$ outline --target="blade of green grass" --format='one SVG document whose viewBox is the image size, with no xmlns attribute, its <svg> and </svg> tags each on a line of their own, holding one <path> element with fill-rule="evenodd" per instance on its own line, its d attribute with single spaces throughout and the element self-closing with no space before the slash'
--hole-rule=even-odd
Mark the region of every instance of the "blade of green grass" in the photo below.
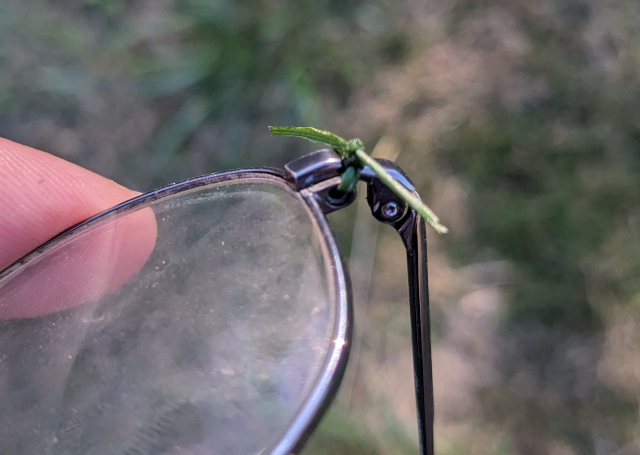
<svg viewBox="0 0 640 455">
<path fill-rule="evenodd" d="M 355 185 L 358 173 L 352 157 L 356 157 L 361 167 L 369 166 L 383 183 L 402 199 L 440 233 L 447 233 L 448 229 L 440 223 L 439 219 L 431 209 L 427 206 L 413 193 L 396 180 L 376 161 L 365 152 L 361 139 L 352 139 L 348 141 L 330 132 L 321 130 L 311 127 L 293 127 L 289 126 L 281 127 L 268 126 L 273 135 L 302 138 L 310 141 L 327 145 L 334 149 L 346 163 L 346 168 L 343 175 L 343 180 L 338 188 L 350 191 Z"/>
<path fill-rule="evenodd" d="M 310 141 L 327 145 L 333 148 L 344 158 L 343 154 L 345 153 L 347 142 L 346 140 L 332 133 L 311 127 L 279 127 L 269 126 L 271 133 L 278 136 L 302 138 Z"/>
<path fill-rule="evenodd" d="M 437 232 L 443 234 L 448 232 L 447 228 L 441 224 L 439 219 L 432 210 L 402 184 L 397 181 L 374 159 L 367 154 L 362 149 L 358 149 L 355 153 L 362 164 L 370 167 L 382 182 L 419 214 L 432 226 L 436 229 Z"/>
</svg>

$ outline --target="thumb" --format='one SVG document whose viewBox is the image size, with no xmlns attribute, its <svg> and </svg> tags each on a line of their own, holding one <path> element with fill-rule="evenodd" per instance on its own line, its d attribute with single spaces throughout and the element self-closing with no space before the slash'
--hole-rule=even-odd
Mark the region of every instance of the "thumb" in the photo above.
<svg viewBox="0 0 640 455">
<path fill-rule="evenodd" d="M 0 138 L 0 270 L 4 269 L 29 252 L 59 233 L 89 217 L 137 195 L 138 194 L 94 173 L 44 152 Z M 157 233 L 155 217 L 150 209 L 144 209 L 119 218 L 108 231 L 89 233 L 80 245 L 64 247 L 56 254 L 50 254 L 36 267 L 30 267 L 16 277 L 0 277 L 0 318 L 32 317 L 83 303 L 98 298 L 122 284 L 143 266 L 153 250 Z"/>
</svg>

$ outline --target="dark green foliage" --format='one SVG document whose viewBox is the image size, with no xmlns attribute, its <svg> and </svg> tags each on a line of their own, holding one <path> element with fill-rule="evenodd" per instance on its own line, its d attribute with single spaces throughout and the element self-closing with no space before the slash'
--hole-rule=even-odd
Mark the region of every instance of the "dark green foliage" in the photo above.
<svg viewBox="0 0 640 455">
<path fill-rule="evenodd" d="M 405 53 L 406 32 L 393 18 L 407 13 L 390 3 L 371 4 L 362 1 L 342 2 L 304 0 L 297 2 L 254 0 L 235 2 L 180 0 L 157 6 L 157 12 L 140 1 L 97 0 L 61 7 L 38 0 L 29 0 L 0 10 L 0 42 L 11 42 L 11 46 L 0 46 L 0 64 L 11 70 L 0 75 L 0 135 L 56 153 L 74 155 L 65 140 L 58 145 L 44 134 L 28 134 L 22 125 L 37 112 L 37 118 L 73 133 L 72 146 L 87 151 L 79 155 L 79 164 L 89 167 L 97 161 L 114 158 L 115 173 L 123 183 L 148 189 L 206 171 L 253 165 L 280 165 L 302 152 L 303 145 L 269 140 L 266 124 L 309 124 L 324 126 L 327 122 L 326 112 L 335 106 L 345 107 L 354 91 L 374 78 L 376 69 L 390 58 L 377 51 L 388 46 L 394 59 Z M 89 140 L 96 128 L 110 132 L 98 142 Z M 143 177 L 135 169 L 148 169 Z M 22 59 L 22 55 L 34 56 L 34 60 Z"/>
<path fill-rule="evenodd" d="M 450 145 L 443 152 L 444 159 L 471 184 L 471 208 L 474 225 L 473 246 L 454 248 L 471 252 L 490 248 L 501 256 L 516 261 L 519 271 L 509 312 L 518 320 L 536 320 L 547 325 L 560 325 L 578 329 L 596 329 L 602 327 L 598 311 L 599 300 L 587 295 L 588 281 L 592 280 L 599 252 L 640 203 L 640 159 L 638 135 L 640 112 L 631 100 L 640 100 L 635 82 L 623 79 L 614 84 L 604 84 L 604 75 L 593 68 L 590 51 L 578 32 L 568 26 L 584 27 L 590 11 L 586 5 L 576 1 L 559 7 L 556 26 L 530 14 L 517 14 L 519 25 L 531 43 L 531 50 L 521 63 L 522 70 L 534 80 L 544 81 L 547 88 L 545 95 L 526 103 L 515 111 L 497 102 L 482 124 L 465 123 L 453 132 Z M 559 138 L 559 131 L 569 131 L 567 139 Z"/>
<path fill-rule="evenodd" d="M 333 410 L 328 413 L 319 426 L 314 435 L 305 449 L 305 452 L 316 455 L 378 455 L 382 453 L 377 446 L 372 434 L 356 422 L 352 421 L 343 413 L 338 410 Z"/>
<path fill-rule="evenodd" d="M 597 47 L 585 37 L 594 18 L 592 5 L 582 1 L 551 2 L 544 14 L 504 5 L 530 47 L 512 70 L 544 85 L 543 93 L 515 107 L 501 102 L 499 87 L 487 106 L 486 116 L 463 123 L 448 135 L 441 153 L 442 161 L 469 185 L 468 207 L 473 225 L 470 236 L 464 241 L 449 245 L 457 258 L 466 262 L 507 258 L 516 265 L 501 332 L 506 340 L 500 355 L 500 381 L 479 391 L 483 419 L 512 434 L 515 453 L 547 453 L 550 440 L 560 440 L 575 453 L 591 453 L 598 450 L 630 450 L 637 430 L 637 401 L 601 379 L 604 372 L 616 376 L 616 366 L 601 366 L 608 356 L 606 338 L 611 333 L 614 308 L 625 308 L 629 317 L 638 315 L 635 303 L 640 287 L 640 261 L 636 253 L 640 235 L 635 222 L 640 204 L 640 143 L 638 135 L 640 97 L 637 68 L 618 54 L 615 60 L 621 69 L 621 76 L 612 76 L 604 61 L 617 54 L 616 46 L 634 47 L 631 43 L 613 39 L 607 49 Z M 497 2 L 457 2 L 452 29 L 454 36 L 463 29 L 464 19 Z M 605 438 L 593 432 L 605 427 L 607 448 L 594 447 Z M 581 351 L 571 360 L 569 352 Z"/>
<path fill-rule="evenodd" d="M 271 2 L 252 0 L 234 3 L 181 0 L 176 4 L 177 14 L 186 19 L 188 26 L 178 33 L 182 50 L 189 53 L 180 57 L 181 63 L 167 62 L 166 66 L 160 61 L 140 75 L 148 80 L 149 95 L 175 97 L 178 92 L 185 101 L 173 116 L 169 118 L 158 138 L 156 148 L 160 154 L 174 153 L 186 138 L 206 119 L 223 117 L 225 121 L 235 118 L 250 122 L 263 118 L 279 118 L 291 123 L 321 124 L 322 97 L 327 101 L 339 102 L 348 99 L 355 84 L 367 76 L 365 69 L 365 56 L 354 46 L 336 45 L 336 37 L 358 33 L 353 20 L 361 3 L 357 1 L 344 5 L 332 5 L 327 1 Z M 198 107 L 188 108 L 196 96 Z M 198 114 L 182 113 L 194 109 Z"/>
<path fill-rule="evenodd" d="M 601 194 L 591 192 L 591 183 L 580 176 L 582 168 L 595 164 L 602 158 L 602 154 L 588 149 L 554 147 L 547 127 L 531 117 L 510 118 L 506 116 L 479 131 L 466 124 L 456 131 L 457 141 L 448 154 L 448 158 L 473 186 L 471 207 L 475 228 L 475 243 L 483 249 L 490 247 L 502 256 L 509 257 L 519 265 L 518 284 L 511 308 L 512 314 L 523 320 L 533 319 L 544 323 L 586 328 L 597 328 L 593 312 L 586 298 L 584 275 L 580 268 L 580 262 L 587 253 L 598 246 L 612 226 L 616 207 Z M 611 215 L 603 217 L 603 211 L 609 211 Z"/>
</svg>

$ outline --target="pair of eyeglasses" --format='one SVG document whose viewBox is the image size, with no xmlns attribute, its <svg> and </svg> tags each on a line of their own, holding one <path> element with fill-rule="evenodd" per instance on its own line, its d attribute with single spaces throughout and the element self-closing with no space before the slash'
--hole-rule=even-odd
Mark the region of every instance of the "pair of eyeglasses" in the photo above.
<svg viewBox="0 0 640 455">
<path fill-rule="evenodd" d="M 299 453 L 338 390 L 348 359 L 353 324 L 348 275 L 325 215 L 352 203 L 356 193 L 338 191 L 343 163 L 333 150 L 320 150 L 288 163 L 284 169 L 246 169 L 197 177 L 136 197 L 68 229 L 0 272 L 0 454 L 133 454 L 230 455 Z M 433 400 L 425 228 L 424 220 L 364 167 L 359 177 L 367 183 L 367 198 L 374 217 L 396 229 L 407 251 L 417 412 L 421 455 L 433 455 Z M 378 161 L 411 192 L 415 188 L 392 161 Z"/>
</svg>

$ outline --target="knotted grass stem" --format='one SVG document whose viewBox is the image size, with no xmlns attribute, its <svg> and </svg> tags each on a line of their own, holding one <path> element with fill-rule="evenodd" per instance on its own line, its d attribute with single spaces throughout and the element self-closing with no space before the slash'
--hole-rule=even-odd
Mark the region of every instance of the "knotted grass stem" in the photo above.
<svg viewBox="0 0 640 455">
<path fill-rule="evenodd" d="M 365 152 L 363 142 L 359 139 L 346 140 L 330 132 L 321 130 L 311 127 L 294 127 L 288 126 L 280 127 L 268 126 L 273 135 L 301 138 L 330 146 L 337 152 L 347 166 L 343 175 L 343 179 L 339 187 L 342 190 L 351 190 L 357 182 L 360 169 L 354 166 L 353 159 L 354 155 L 362 167 L 367 166 L 373 170 L 380 180 L 411 207 L 441 234 L 447 233 L 448 229 L 440 223 L 439 219 L 432 210 L 423 203 L 418 197 L 397 181 L 376 161 Z"/>
<path fill-rule="evenodd" d="M 354 152 L 362 164 L 367 166 L 373 170 L 380 180 L 383 183 L 426 220 L 438 233 L 443 234 L 448 232 L 447 228 L 441 224 L 439 219 L 435 213 L 403 185 L 397 181 L 374 159 L 368 155 L 363 149 L 358 149 Z"/>
</svg>

